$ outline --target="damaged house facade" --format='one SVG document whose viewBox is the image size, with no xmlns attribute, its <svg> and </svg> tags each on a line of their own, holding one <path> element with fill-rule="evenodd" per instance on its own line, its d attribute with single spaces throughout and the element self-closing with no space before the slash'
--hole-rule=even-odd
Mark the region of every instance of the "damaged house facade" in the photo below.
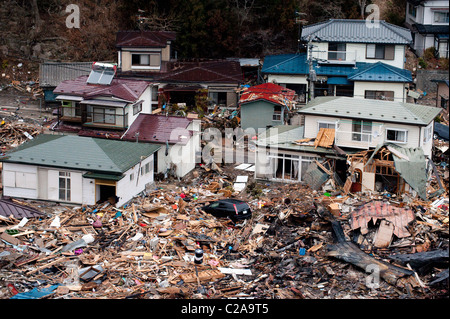
<svg viewBox="0 0 450 319">
<path fill-rule="evenodd" d="M 387 189 L 395 193 L 414 191 L 421 196 L 426 196 L 427 166 L 432 155 L 434 120 L 442 109 L 436 107 L 389 101 L 361 101 L 361 99 L 345 97 L 318 97 L 303 108 L 297 111 L 304 119 L 304 126 L 287 125 L 274 127 L 258 136 L 254 178 L 286 182 L 305 182 L 316 189 L 331 177 L 342 187 L 346 181 L 347 191 L 371 191 Z"/>
<path fill-rule="evenodd" d="M 270 55 L 265 57 L 261 73 L 265 76 L 268 82 L 273 82 L 296 91 L 300 102 L 306 103 L 311 89 L 313 96 L 344 96 L 371 99 L 381 99 L 399 101 L 406 101 L 406 87 L 412 80 L 411 71 L 404 69 L 406 48 L 413 41 L 409 29 L 402 28 L 383 21 L 377 21 L 378 27 L 368 28 L 365 20 L 353 20 L 331 19 L 327 21 L 303 27 L 301 36 L 303 41 L 308 47 L 307 52 L 290 54 Z"/>
<path fill-rule="evenodd" d="M 46 200 L 64 203 L 93 205 L 100 201 L 105 201 L 113 197 L 118 207 L 124 204 L 143 191 L 147 185 L 154 181 L 154 154 L 162 146 L 148 143 L 134 143 L 122 141 L 67 135 L 54 135 L 42 134 L 32 140 L 28 141 L 0 159 L 3 163 L 2 183 L 4 196 L 41 200 Z"/>
<path fill-rule="evenodd" d="M 377 165 L 365 166 L 368 162 L 352 161 L 349 170 L 352 175 L 352 182 L 356 184 L 354 190 L 359 191 L 382 189 L 382 186 L 377 187 L 377 183 L 382 185 L 395 184 L 395 192 L 408 189 L 408 185 L 403 184 L 403 176 L 411 173 L 416 161 L 423 170 L 413 172 L 417 175 L 422 174 L 422 187 L 426 185 L 427 176 L 425 170 L 426 166 L 432 155 L 434 120 L 442 110 L 439 108 L 407 103 L 388 101 L 363 101 L 359 99 L 344 97 L 320 97 L 311 102 L 308 106 L 298 111 L 304 117 L 305 125 L 305 138 L 316 138 L 319 134 L 321 129 L 332 129 L 334 136 L 334 145 L 350 154 L 372 150 L 376 153 L 384 146 L 389 151 L 390 157 L 382 157 L 388 162 L 381 162 Z M 392 157 L 407 161 L 406 167 L 410 164 L 410 169 L 399 170 Z"/>
</svg>

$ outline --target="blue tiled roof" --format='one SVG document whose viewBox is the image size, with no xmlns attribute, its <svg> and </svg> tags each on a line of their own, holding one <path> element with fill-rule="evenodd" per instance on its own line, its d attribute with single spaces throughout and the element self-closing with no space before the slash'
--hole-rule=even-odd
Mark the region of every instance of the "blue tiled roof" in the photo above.
<svg viewBox="0 0 450 319">
<path fill-rule="evenodd" d="M 413 81 L 410 71 L 391 66 L 381 62 L 374 63 L 360 62 L 356 62 L 355 66 L 349 65 L 344 65 L 314 64 L 316 74 L 321 76 L 344 77 L 348 80 L 353 81 L 409 82 Z M 307 58 L 304 52 L 299 54 L 292 54 L 270 55 L 265 57 L 262 69 L 263 74 L 309 75 L 309 68 Z"/>
<path fill-rule="evenodd" d="M 348 79 L 354 81 L 371 81 L 394 82 L 412 82 L 412 77 L 411 72 L 408 70 L 398 68 L 385 64 L 381 62 L 378 62 L 373 64 L 367 63 L 364 67 L 359 70 L 348 76 Z"/>
<path fill-rule="evenodd" d="M 309 69 L 307 59 L 305 53 L 301 53 L 297 54 L 291 54 L 271 55 L 265 56 L 263 65 L 262 69 L 262 73 L 279 74 L 309 74 Z"/>
</svg>

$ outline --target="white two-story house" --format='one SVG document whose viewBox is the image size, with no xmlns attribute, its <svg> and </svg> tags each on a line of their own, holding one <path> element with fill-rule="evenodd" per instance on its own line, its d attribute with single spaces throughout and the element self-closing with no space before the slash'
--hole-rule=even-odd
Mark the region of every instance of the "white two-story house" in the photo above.
<svg viewBox="0 0 450 319">
<path fill-rule="evenodd" d="M 418 56 L 422 56 L 425 50 L 431 47 L 435 47 L 435 56 L 442 58 L 449 58 L 449 1 L 445 0 L 433 0 L 429 1 L 425 0 L 407 0 L 405 24 L 413 33 L 413 42 L 412 47 Z"/>
<path fill-rule="evenodd" d="M 411 72 L 404 69 L 406 48 L 412 41 L 411 33 L 408 29 L 393 25 L 381 20 L 372 24 L 364 20 L 331 19 L 327 21 L 303 27 L 301 39 L 306 46 L 306 53 L 266 56 L 263 63 L 262 74 L 267 76 L 267 80 L 297 91 L 298 96 L 304 96 L 304 102 L 309 93 L 315 96 L 346 96 L 362 98 L 392 100 L 401 102 L 406 100 L 406 94 L 405 85 L 412 81 Z M 311 81 L 314 85 L 314 89 L 310 92 Z"/>
</svg>

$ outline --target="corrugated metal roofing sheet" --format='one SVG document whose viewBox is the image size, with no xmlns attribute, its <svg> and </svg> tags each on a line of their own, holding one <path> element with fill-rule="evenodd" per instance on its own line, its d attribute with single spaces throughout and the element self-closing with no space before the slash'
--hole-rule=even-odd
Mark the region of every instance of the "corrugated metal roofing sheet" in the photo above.
<svg viewBox="0 0 450 319">
<path fill-rule="evenodd" d="M 167 143 L 172 144 L 185 144 L 189 141 L 191 133 L 184 138 L 175 134 L 177 129 L 185 130 L 192 121 L 183 117 L 169 116 L 153 114 L 139 114 L 138 116 L 127 131 L 122 138 L 123 140 L 132 141 L 136 141 L 136 133 L 139 133 L 138 140 L 142 142 Z"/>
<path fill-rule="evenodd" d="M 440 113 L 442 109 L 436 107 L 391 101 L 364 99 L 349 97 L 337 97 L 331 96 L 329 97 L 318 97 L 313 100 L 305 107 L 299 110 L 298 113 L 303 114 L 309 114 L 326 115 L 341 118 L 370 119 L 374 121 L 404 123 L 419 125 L 427 125 Z"/>
<path fill-rule="evenodd" d="M 1 215 L 8 218 L 8 217 L 12 215 L 13 217 L 17 219 L 21 219 L 25 217 L 28 218 L 43 217 L 44 215 L 43 213 L 34 208 L 23 205 L 21 205 L 10 200 L 4 199 L 0 199 L 0 215 Z"/>
<path fill-rule="evenodd" d="M 39 69 L 39 85 L 42 87 L 55 87 L 63 81 L 67 80 L 71 80 L 83 75 L 89 75 L 93 62 L 45 62 L 40 64 Z"/>
<path fill-rule="evenodd" d="M 141 161 L 141 156 L 147 157 L 157 151 L 160 147 L 159 145 L 127 142 L 123 141 L 98 138 L 84 137 L 68 135 L 52 135 L 42 134 L 31 140 L 23 144 L 13 151 L 5 155 L 0 161 L 19 163 L 42 166 L 53 167 L 58 167 L 95 172 L 118 174 L 124 172 Z"/>
<path fill-rule="evenodd" d="M 412 76 L 411 71 L 391 66 L 381 62 L 379 62 L 372 64 L 366 64 L 362 66 L 352 74 L 348 75 L 348 79 L 352 81 L 372 81 L 395 82 L 406 82 L 404 83 L 412 82 Z"/>
<path fill-rule="evenodd" d="M 408 44 L 412 42 L 412 36 L 410 30 L 386 22 L 382 20 L 376 21 L 379 22 L 378 26 L 368 27 L 366 20 L 338 19 L 329 19 L 331 20 L 303 27 L 302 34 L 302 39 L 307 40 L 309 36 L 313 35 L 318 37 L 320 42 L 332 42 L 363 43 Z"/>
<path fill-rule="evenodd" d="M 106 85 L 88 84 L 86 81 L 89 76 L 81 76 L 73 80 L 62 81 L 53 91 L 56 94 L 81 96 L 85 98 L 104 97 L 116 97 L 131 102 L 135 102 L 144 91 L 149 86 L 148 82 L 140 80 L 122 79 L 113 79 L 110 85 Z"/>
<path fill-rule="evenodd" d="M 299 54 L 289 54 L 273 55 L 269 55 L 265 56 L 261 72 L 263 73 L 276 74 L 309 74 L 309 67 L 307 61 L 307 57 L 305 53 Z"/>
</svg>

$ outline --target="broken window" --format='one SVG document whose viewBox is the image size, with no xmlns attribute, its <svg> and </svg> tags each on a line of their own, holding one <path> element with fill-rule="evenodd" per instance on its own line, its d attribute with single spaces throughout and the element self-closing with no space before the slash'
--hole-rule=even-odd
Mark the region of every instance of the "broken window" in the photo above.
<svg viewBox="0 0 450 319">
<path fill-rule="evenodd" d="M 397 129 L 393 129 L 387 128 L 386 131 L 386 141 L 390 142 L 401 143 L 405 143 L 407 142 L 408 132 L 407 130 Z"/>
<path fill-rule="evenodd" d="M 299 181 L 303 181 L 306 172 L 309 166 L 313 160 L 313 157 L 300 156 L 296 155 L 284 154 L 279 154 L 273 155 L 269 155 L 269 156 L 273 170 L 273 174 L 272 178 L 282 180 Z"/>
<path fill-rule="evenodd" d="M 68 201 L 72 200 L 71 199 L 70 192 L 71 194 L 71 187 L 70 172 L 59 172 L 59 200 Z"/>
<path fill-rule="evenodd" d="M 371 142 L 372 128 L 372 122 L 370 121 L 363 121 L 353 120 L 352 123 L 352 140 L 355 141 L 367 142 Z"/>
</svg>

